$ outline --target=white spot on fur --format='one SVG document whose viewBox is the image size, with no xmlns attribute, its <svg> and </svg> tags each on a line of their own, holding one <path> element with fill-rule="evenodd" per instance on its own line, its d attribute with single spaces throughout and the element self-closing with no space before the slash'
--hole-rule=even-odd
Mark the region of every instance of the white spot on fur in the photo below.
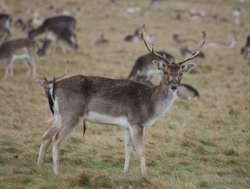
<svg viewBox="0 0 250 189">
<path fill-rule="evenodd" d="M 51 82 L 49 85 L 48 83 L 49 94 L 51 97 L 51 98 L 53 101 L 54 103 L 55 100 L 53 96 L 53 89 L 54 91 L 53 84 Z"/>
<path fill-rule="evenodd" d="M 61 116 L 59 112 L 59 106 L 57 97 L 55 97 L 53 111 L 54 109 L 54 114 L 51 120 L 53 120 L 53 125 L 56 125 L 57 127 L 61 127 L 61 121 L 62 123 L 61 118 Z"/>
</svg>

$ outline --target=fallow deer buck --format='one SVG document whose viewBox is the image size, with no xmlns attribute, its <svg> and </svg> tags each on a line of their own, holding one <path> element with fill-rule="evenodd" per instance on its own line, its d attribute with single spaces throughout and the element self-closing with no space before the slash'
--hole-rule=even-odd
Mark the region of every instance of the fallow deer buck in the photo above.
<svg viewBox="0 0 250 189">
<path fill-rule="evenodd" d="M 20 60 L 25 60 L 29 67 L 29 71 L 28 69 L 27 76 L 29 76 L 32 74 L 33 78 L 34 77 L 36 73 L 36 66 L 37 50 L 38 46 L 36 42 L 34 40 L 30 39 L 16 39 L 18 40 L 13 40 L 6 42 L 0 46 L 0 62 L 8 64 L 6 69 L 4 78 L 7 78 L 10 73 L 11 76 L 15 75 L 13 73 L 13 66 L 15 61 Z"/>
<path fill-rule="evenodd" d="M 76 26 L 76 19 L 71 16 L 58 16 L 54 17 L 48 18 L 36 29 L 31 30 L 28 34 L 29 38 L 33 38 L 41 34 L 46 33 L 47 33 L 47 39 L 51 41 L 55 41 L 60 43 L 58 44 L 65 44 L 72 49 L 75 50 L 78 48 L 77 37 L 75 32 Z M 73 42 L 72 40 L 72 36 L 74 40 Z"/>
<path fill-rule="evenodd" d="M 175 99 L 176 94 L 176 90 L 182 78 L 183 72 L 187 72 L 195 66 L 194 64 L 183 64 L 197 57 L 204 43 L 205 37 L 205 31 L 203 34 L 203 41 L 199 49 L 190 57 L 178 63 L 171 62 L 164 56 L 162 56 L 149 47 L 149 45 L 145 40 L 144 28 L 142 28 L 141 35 L 148 50 L 153 54 L 161 59 L 164 63 L 157 61 L 152 61 L 157 64 L 159 69 L 163 72 L 160 84 L 154 87 L 135 81 L 124 79 L 112 79 L 103 77 L 78 75 L 57 81 L 55 80 L 49 81 L 45 78 L 41 79 L 40 82 L 44 88 L 49 100 L 51 108 L 54 113 L 54 123 L 44 134 L 40 148 L 38 160 L 38 164 L 40 167 L 43 163 L 46 151 L 53 139 L 53 145 L 52 152 L 54 172 L 57 175 L 59 171 L 59 160 L 61 145 L 63 141 L 74 129 L 79 122 L 86 121 L 103 124 L 119 125 L 125 129 L 125 155 L 124 174 L 128 175 L 129 163 L 134 146 L 139 156 L 142 176 L 146 176 L 146 170 L 144 149 L 143 140 L 145 128 L 150 126 L 171 107 Z"/>
</svg>

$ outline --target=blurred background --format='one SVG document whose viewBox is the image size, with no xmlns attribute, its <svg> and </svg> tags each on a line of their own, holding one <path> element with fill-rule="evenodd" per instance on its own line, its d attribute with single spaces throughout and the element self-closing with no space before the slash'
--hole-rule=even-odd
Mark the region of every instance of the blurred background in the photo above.
<svg viewBox="0 0 250 189">
<path fill-rule="evenodd" d="M 43 134 L 50 125 L 48 121 L 51 115 L 44 91 L 33 78 L 26 75 L 28 67 L 25 61 L 17 60 L 14 64 L 14 76 L 0 80 L 0 188 L 144 188 L 249 188 L 250 184 L 250 114 L 250 38 L 247 42 L 250 31 L 250 0 L 92 0 L 21 0 L 0 0 L 0 41 L 1 45 L 13 40 L 28 38 L 30 31 L 36 31 L 48 18 L 65 15 L 75 18 L 76 23 L 71 34 L 47 28 L 44 32 L 32 38 L 36 44 L 33 48 L 37 54 L 35 60 L 37 73 L 42 74 L 51 79 L 64 73 L 65 69 L 65 61 L 69 61 L 67 77 L 78 74 L 100 76 L 114 78 L 127 78 L 137 59 L 148 52 L 138 32 L 142 25 L 146 24 L 147 39 L 153 46 L 155 50 L 164 51 L 174 56 L 177 62 L 186 58 L 197 49 L 202 40 L 202 31 L 206 31 L 207 37 L 201 55 L 192 61 L 197 65 L 195 70 L 185 75 L 182 81 L 192 86 L 199 94 L 198 98 L 180 96 L 168 112 L 164 115 L 151 127 L 146 129 L 145 136 L 146 161 L 149 176 L 145 179 L 141 178 L 137 154 L 133 154 L 128 179 L 123 176 L 124 151 L 123 140 L 123 128 L 88 123 L 86 135 L 82 138 L 82 128 L 78 127 L 62 147 L 60 171 L 62 175 L 54 176 L 52 169 L 51 149 L 48 150 L 44 167 L 40 169 L 36 166 L 40 142 Z M 3 58 L 10 55 L 0 46 L 0 78 L 4 77 L 8 63 L 2 63 Z M 156 86 L 159 82 L 159 76 L 153 76 L 152 81 Z M 9 52 L 15 52 L 16 46 L 12 45 L 13 50 Z M 77 40 L 73 41 L 76 34 Z"/>
</svg>

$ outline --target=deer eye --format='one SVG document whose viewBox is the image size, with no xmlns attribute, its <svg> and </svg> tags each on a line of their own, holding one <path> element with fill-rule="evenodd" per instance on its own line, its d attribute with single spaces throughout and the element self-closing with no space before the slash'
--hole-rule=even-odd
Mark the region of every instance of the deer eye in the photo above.
<svg viewBox="0 0 250 189">
<path fill-rule="evenodd" d="M 180 79 L 184 78 L 183 77 L 183 73 L 180 73 L 179 78 Z"/>
<path fill-rule="evenodd" d="M 168 74 L 168 70 L 166 69 L 163 70 L 164 74 L 168 75 L 166 74 Z"/>
</svg>

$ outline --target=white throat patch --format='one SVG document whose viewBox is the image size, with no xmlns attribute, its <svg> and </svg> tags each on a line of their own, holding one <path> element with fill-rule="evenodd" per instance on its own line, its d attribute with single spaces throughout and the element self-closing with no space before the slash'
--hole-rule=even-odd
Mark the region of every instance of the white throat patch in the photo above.
<svg viewBox="0 0 250 189">
<path fill-rule="evenodd" d="M 176 98 L 177 94 L 177 90 L 174 91 L 170 90 L 169 89 L 168 98 L 166 99 L 160 104 L 158 106 L 155 110 L 155 113 L 153 117 L 148 120 L 148 121 L 143 124 L 144 127 L 148 127 L 152 125 L 157 119 L 167 111 L 169 110 L 173 103 Z"/>
</svg>

